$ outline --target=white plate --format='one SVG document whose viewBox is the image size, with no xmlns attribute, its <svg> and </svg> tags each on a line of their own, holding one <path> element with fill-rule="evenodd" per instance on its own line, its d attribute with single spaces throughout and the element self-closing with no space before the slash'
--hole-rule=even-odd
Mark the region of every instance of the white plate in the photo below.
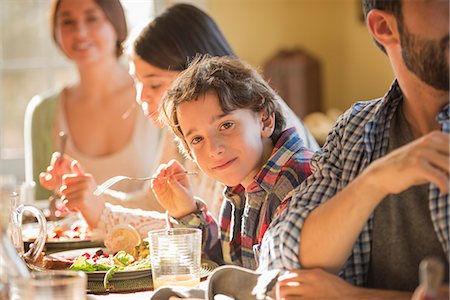
<svg viewBox="0 0 450 300">
<path fill-rule="evenodd" d="M 101 248 L 98 247 L 94 248 L 88 248 L 73 250 L 58 252 L 48 255 L 49 257 L 58 258 L 56 259 L 65 258 L 75 258 L 85 253 L 88 253 L 92 255 L 97 251 L 101 249 L 107 253 L 106 248 Z M 150 269 L 145 269 L 143 270 L 118 271 L 114 274 L 110 280 L 111 281 L 133 279 L 152 275 Z M 92 272 L 86 272 L 89 281 L 102 281 L 107 271 L 94 271 Z"/>
<path fill-rule="evenodd" d="M 139 278 L 147 276 L 151 276 L 151 269 L 145 269 L 143 270 L 117 271 L 109 281 L 114 281 L 132 279 Z M 75 258 L 85 253 L 93 254 L 97 251 L 101 249 L 107 253 L 106 248 L 101 248 L 97 247 L 95 248 L 88 248 L 73 250 L 58 252 L 48 255 L 49 257 L 58 258 Z M 218 266 L 215 262 L 208 260 L 202 260 L 200 274 L 201 278 L 205 278 Z M 102 281 L 107 271 L 94 271 L 92 272 L 86 272 L 89 281 Z"/>
<path fill-rule="evenodd" d="M 66 237 L 55 239 L 53 238 L 46 241 L 46 250 L 57 249 L 74 249 L 103 246 L 103 241 L 92 241 L 91 239 L 71 238 L 67 238 Z M 38 235 L 39 231 L 39 224 L 37 223 L 22 224 L 22 238 L 25 244 L 28 245 L 33 242 Z M 79 226 L 87 226 L 84 220 L 78 220 L 73 223 Z M 55 222 L 48 222 L 47 225 L 48 231 Z"/>
</svg>

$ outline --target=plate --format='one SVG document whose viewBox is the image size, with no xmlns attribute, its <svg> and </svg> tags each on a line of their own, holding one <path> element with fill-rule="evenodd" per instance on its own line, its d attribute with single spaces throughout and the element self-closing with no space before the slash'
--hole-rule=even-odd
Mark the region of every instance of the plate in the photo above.
<svg viewBox="0 0 450 300">
<path fill-rule="evenodd" d="M 103 241 L 93 241 L 90 239 L 63 237 L 58 239 L 52 238 L 47 240 L 45 245 L 47 250 L 63 250 L 85 248 L 95 247 L 99 247 L 103 246 Z M 39 224 L 37 223 L 22 224 L 22 237 L 26 250 L 37 236 L 39 232 Z M 74 226 L 87 227 L 87 226 L 84 220 L 77 220 L 71 225 Z M 52 225 L 56 222 L 47 222 L 47 227 L 50 231 L 54 226 Z"/>
<path fill-rule="evenodd" d="M 146 269 L 142 270 L 120 271 L 115 272 L 110 281 L 118 281 L 123 280 L 134 279 L 149 276 L 151 276 L 151 269 Z M 59 259 L 64 258 L 75 258 L 85 253 L 94 253 L 100 249 L 106 251 L 105 248 L 96 247 L 94 248 L 88 248 L 73 250 L 57 252 L 47 256 Z M 208 260 L 202 260 L 200 274 L 201 278 L 205 278 L 218 266 L 215 262 Z M 88 277 L 88 281 L 103 281 L 106 271 L 95 271 L 91 272 L 85 272 Z"/>
<path fill-rule="evenodd" d="M 56 259 L 67 258 L 75 258 L 85 253 L 92 254 L 99 250 L 103 250 L 103 251 L 107 252 L 106 248 L 94 247 L 96 248 L 88 248 L 58 252 L 47 255 Z M 151 269 L 145 269 L 143 270 L 119 271 L 115 272 L 110 281 L 114 281 L 123 280 L 133 279 L 147 276 L 151 275 Z M 94 271 L 92 272 L 86 272 L 89 281 L 103 281 L 106 271 Z"/>
</svg>

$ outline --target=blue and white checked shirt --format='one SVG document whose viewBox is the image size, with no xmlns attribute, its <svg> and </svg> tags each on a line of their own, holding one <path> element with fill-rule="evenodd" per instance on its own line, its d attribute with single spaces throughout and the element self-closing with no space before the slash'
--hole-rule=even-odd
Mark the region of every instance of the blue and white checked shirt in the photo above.
<svg viewBox="0 0 450 300">
<path fill-rule="evenodd" d="M 396 80 L 387 94 L 383 98 L 371 101 L 356 103 L 344 114 L 340 117 L 327 139 L 326 143 L 322 150 L 314 155 L 311 161 L 312 175 L 297 188 L 288 208 L 275 220 L 265 234 L 261 250 L 260 263 L 260 270 L 279 268 L 279 269 L 296 269 L 301 268 L 298 258 L 298 251 L 300 242 L 300 232 L 304 222 L 312 210 L 332 197 L 338 192 L 344 188 L 370 164 L 375 160 L 385 155 L 388 147 L 390 122 L 398 105 L 402 103 L 402 93 Z M 354 245 L 351 253 L 340 274 L 347 281 L 356 285 L 365 285 L 369 267 L 373 222 L 371 217 L 366 224 Z M 449 231 L 450 211 L 449 194 L 441 195 L 436 185 L 430 184 L 429 195 L 429 208 L 435 232 L 445 253 L 449 257 Z M 441 130 L 448 133 L 450 128 L 449 113 L 448 105 L 437 115 L 437 120 L 441 125 Z"/>
</svg>

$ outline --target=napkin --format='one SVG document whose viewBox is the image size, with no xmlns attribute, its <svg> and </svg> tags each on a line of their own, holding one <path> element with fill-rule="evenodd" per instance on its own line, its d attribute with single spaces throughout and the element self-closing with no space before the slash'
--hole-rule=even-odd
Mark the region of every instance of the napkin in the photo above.
<svg viewBox="0 0 450 300">
<path fill-rule="evenodd" d="M 258 272 L 236 266 L 222 266 L 214 270 L 208 278 L 206 282 L 202 283 L 198 288 L 176 287 L 162 287 L 155 292 L 151 299 L 154 300 L 166 300 L 173 296 L 180 298 L 195 298 L 211 300 L 218 299 L 253 299 L 257 300 L 272 299 L 267 295 L 275 285 L 280 272 L 279 270 L 274 270 L 263 272 Z"/>
</svg>

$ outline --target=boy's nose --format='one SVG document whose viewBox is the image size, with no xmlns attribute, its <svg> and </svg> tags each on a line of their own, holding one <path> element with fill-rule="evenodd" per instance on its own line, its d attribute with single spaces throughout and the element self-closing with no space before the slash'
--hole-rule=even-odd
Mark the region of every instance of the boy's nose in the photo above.
<svg viewBox="0 0 450 300">
<path fill-rule="evenodd" d="M 222 142 L 219 138 L 210 138 L 209 141 L 208 145 L 209 147 L 209 153 L 210 157 L 216 157 L 222 155 L 224 152 L 225 148 Z"/>
</svg>

